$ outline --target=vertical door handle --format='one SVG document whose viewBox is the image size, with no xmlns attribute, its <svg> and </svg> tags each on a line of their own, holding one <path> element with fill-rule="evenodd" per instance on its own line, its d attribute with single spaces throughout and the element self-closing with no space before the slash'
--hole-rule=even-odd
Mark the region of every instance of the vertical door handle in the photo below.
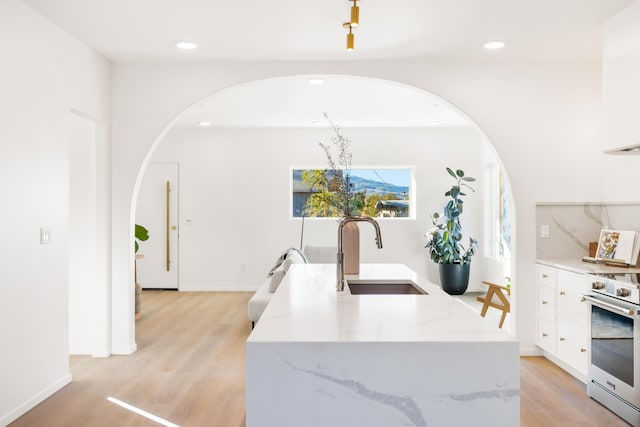
<svg viewBox="0 0 640 427">
<path fill-rule="evenodd" d="M 166 271 L 170 271 L 170 190 L 171 192 L 170 186 L 170 182 L 166 180 Z"/>
</svg>

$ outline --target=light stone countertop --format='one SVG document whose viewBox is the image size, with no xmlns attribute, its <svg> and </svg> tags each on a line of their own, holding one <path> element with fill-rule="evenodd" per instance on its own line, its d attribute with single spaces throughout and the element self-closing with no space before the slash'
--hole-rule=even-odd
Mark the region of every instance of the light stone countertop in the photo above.
<svg viewBox="0 0 640 427">
<path fill-rule="evenodd" d="M 440 287 L 421 278 L 409 268 L 401 264 L 363 264 L 359 275 L 346 277 L 353 279 L 409 279 L 425 290 L 429 295 L 351 295 L 348 290 L 336 292 L 336 264 L 293 264 L 248 339 L 248 343 L 269 342 L 293 343 L 298 342 L 456 342 L 516 342 L 515 338 L 500 330 L 488 320 L 482 318 L 463 303 L 442 291 Z"/>
<path fill-rule="evenodd" d="M 616 267 L 603 264 L 598 264 L 581 261 L 583 260 L 567 259 L 554 259 L 550 260 L 538 259 L 535 261 L 539 264 L 580 274 L 608 273 L 612 274 L 617 273 L 640 273 L 640 268 L 636 267 Z"/>
</svg>

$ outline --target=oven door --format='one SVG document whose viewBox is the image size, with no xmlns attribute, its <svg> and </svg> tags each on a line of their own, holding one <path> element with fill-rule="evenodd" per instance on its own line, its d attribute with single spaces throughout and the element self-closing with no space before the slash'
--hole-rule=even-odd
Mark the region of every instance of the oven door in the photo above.
<svg viewBox="0 0 640 427">
<path fill-rule="evenodd" d="M 589 303 L 589 313 L 590 335 L 588 342 L 588 352 L 590 361 L 588 369 L 589 382 L 593 381 L 606 390 L 631 404 L 636 408 L 640 407 L 640 334 L 638 307 L 626 302 L 593 294 L 584 297 Z"/>
</svg>

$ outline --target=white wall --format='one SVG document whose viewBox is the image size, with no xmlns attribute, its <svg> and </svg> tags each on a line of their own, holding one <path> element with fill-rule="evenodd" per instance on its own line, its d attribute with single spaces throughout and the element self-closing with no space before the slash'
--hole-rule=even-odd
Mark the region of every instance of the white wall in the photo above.
<svg viewBox="0 0 640 427">
<path fill-rule="evenodd" d="M 606 149 L 617 149 L 627 146 L 640 144 L 640 121 L 637 114 L 640 109 L 640 1 L 635 1 L 627 7 L 607 20 L 604 26 L 603 55 L 603 115 L 604 131 L 602 137 L 602 146 Z"/>
<path fill-rule="evenodd" d="M 0 71 L 0 181 L 3 185 L 0 219 L 0 340 L 3 349 L 0 358 L 0 425 L 5 425 L 70 381 L 68 362 L 68 279 L 69 139 L 69 110 L 72 106 L 101 121 L 100 146 L 103 151 L 107 141 L 104 124 L 109 122 L 110 67 L 108 63 L 18 0 L 5 0 L 0 3 L 0 49 L 2 53 Z M 40 246 L 39 231 L 42 226 L 52 230 L 52 244 Z M 103 209 L 106 191 L 101 187 L 100 194 Z M 107 266 L 103 264 L 100 271 L 106 279 Z M 95 336 L 105 338 L 104 327 Z M 103 210 L 101 225 L 105 223 Z M 106 171 L 102 163 L 99 170 Z M 104 243 L 104 226 L 101 230 Z"/>
<path fill-rule="evenodd" d="M 93 298 L 92 286 L 95 282 L 96 262 L 96 180 L 91 178 L 96 176 L 96 162 L 95 123 L 72 112 L 69 117 L 70 134 L 69 143 L 69 277 L 69 354 L 91 354 L 93 350 L 91 337 L 96 326 L 93 322 L 92 312 L 94 308 L 91 302 Z"/>
<path fill-rule="evenodd" d="M 517 269 L 511 274 L 514 288 L 515 332 L 524 353 L 535 353 L 535 202 L 542 201 L 628 200 L 640 197 L 635 190 L 614 185 L 619 182 L 638 182 L 640 172 L 633 158 L 602 155 L 598 148 L 601 96 L 601 65 L 597 63 L 442 64 L 417 61 L 355 62 L 344 63 L 279 63 L 218 63 L 203 65 L 135 64 L 116 66 L 114 72 L 114 99 L 113 258 L 114 307 L 113 340 L 121 350 L 135 348 L 133 325 L 133 296 L 127 292 L 134 276 L 131 262 L 132 202 L 137 175 L 153 142 L 160 139 L 172 120 L 185 108 L 201 98 L 226 87 L 263 78 L 305 74 L 343 74 L 379 78 L 408 84 L 439 95 L 466 113 L 485 133 L 494 146 L 506 169 L 514 195 L 516 229 L 513 243 Z M 607 174 L 596 173 L 606 167 Z"/>
<path fill-rule="evenodd" d="M 180 290 L 254 290 L 262 284 L 267 273 L 281 253 L 288 247 L 299 247 L 301 219 L 289 219 L 290 171 L 292 167 L 327 167 L 327 161 L 318 141 L 329 142 L 334 135 L 332 129 L 221 129 L 175 128 L 168 133 L 154 154 L 153 162 L 179 161 L 180 168 Z M 352 140 L 353 166 L 402 166 L 415 167 L 417 215 L 415 219 L 380 219 L 384 247 L 379 251 L 375 246 L 373 229 L 366 224 L 361 225 L 361 262 L 397 262 L 404 263 L 439 284 L 438 271 L 424 248 L 426 231 L 432 227 L 428 214 L 441 210 L 446 200 L 444 194 L 454 182 L 444 168 L 463 169 L 470 176 L 478 176 L 481 171 L 481 146 L 479 134 L 472 128 L 446 129 L 347 129 L 341 132 Z M 305 223 L 304 244 L 333 246 L 337 244 L 336 220 L 307 219 Z M 462 221 L 464 235 L 481 238 L 483 188 L 478 186 L 477 193 L 468 192 Z M 474 261 L 470 286 L 480 289 L 481 261 Z"/>
</svg>

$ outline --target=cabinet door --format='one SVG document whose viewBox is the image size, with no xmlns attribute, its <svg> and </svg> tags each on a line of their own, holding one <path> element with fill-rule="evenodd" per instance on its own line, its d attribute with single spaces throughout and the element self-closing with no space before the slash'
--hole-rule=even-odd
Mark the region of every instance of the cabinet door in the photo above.
<svg viewBox="0 0 640 427">
<path fill-rule="evenodd" d="M 557 276 L 557 296 L 556 301 L 558 313 L 563 313 L 583 323 L 587 322 L 588 311 L 587 304 L 580 296 L 589 292 L 589 283 L 584 275 L 563 271 L 558 271 Z"/>
<path fill-rule="evenodd" d="M 556 350 L 556 325 L 554 321 L 545 317 L 538 316 L 537 340 L 536 341 L 537 345 L 547 352 L 555 354 Z"/>
<path fill-rule="evenodd" d="M 551 319 L 555 319 L 556 303 L 555 288 L 550 287 L 546 286 L 538 285 L 537 290 L 538 290 L 537 303 L 537 311 L 539 317 L 545 317 Z"/>
<path fill-rule="evenodd" d="M 586 375 L 588 362 L 587 355 L 587 350 L 588 330 L 586 324 L 577 321 L 563 315 L 558 315 L 557 322 L 557 355 L 559 358 L 582 374 Z"/>
</svg>

